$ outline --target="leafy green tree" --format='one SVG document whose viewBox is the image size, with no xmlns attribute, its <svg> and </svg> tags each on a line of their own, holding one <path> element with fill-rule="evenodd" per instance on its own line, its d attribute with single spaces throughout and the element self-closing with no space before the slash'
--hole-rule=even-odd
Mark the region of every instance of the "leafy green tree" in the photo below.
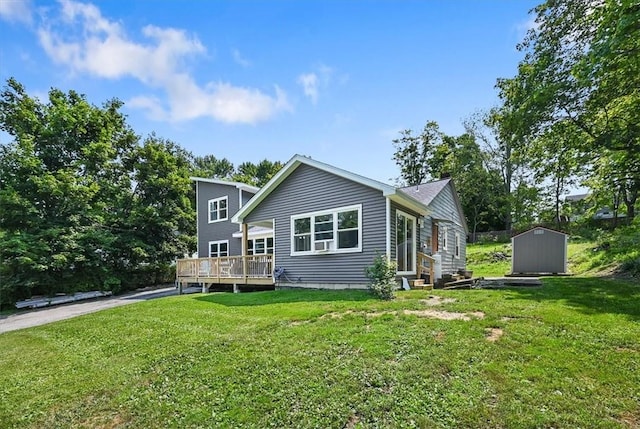
<svg viewBox="0 0 640 429">
<path fill-rule="evenodd" d="M 410 185 L 419 184 L 445 176 L 453 177 L 467 221 L 473 232 L 497 228 L 501 215 L 502 206 L 501 199 L 502 195 L 497 177 L 497 172 L 486 168 L 488 155 L 481 150 L 474 135 L 467 133 L 460 136 L 449 136 L 440 132 L 436 122 L 428 122 L 420 136 L 414 136 L 410 130 L 401 131 L 401 138 L 392 141 L 396 149 L 394 159 L 401 170 L 401 180 Z"/>
<path fill-rule="evenodd" d="M 0 275 L 3 301 L 10 301 L 39 293 L 70 292 L 92 288 L 107 288 L 115 291 L 137 285 L 136 273 L 142 270 L 154 276 L 176 256 L 181 255 L 192 245 L 195 222 L 192 212 L 188 154 L 176 146 L 152 136 L 142 145 L 120 111 L 121 101 L 111 99 L 100 108 L 92 105 L 80 94 L 52 89 L 46 103 L 29 96 L 22 85 L 10 78 L 0 94 L 0 129 L 12 137 L 12 141 L 0 147 Z"/>
<path fill-rule="evenodd" d="M 233 175 L 235 170 L 233 164 L 226 158 L 219 159 L 212 155 L 206 155 L 204 156 L 198 156 L 194 157 L 192 171 L 193 169 L 193 175 L 197 177 L 224 179 L 230 179 Z"/>
<path fill-rule="evenodd" d="M 526 53 L 524 60 L 519 64 L 517 77 L 497 81 L 506 114 L 503 118 L 506 127 L 519 141 L 529 144 L 547 134 L 553 134 L 556 125 L 569 123 L 573 126 L 564 128 L 573 135 L 565 141 L 578 159 L 587 159 L 593 174 L 599 175 L 598 166 L 608 163 L 605 159 L 614 159 L 619 168 L 611 170 L 609 174 L 620 173 L 612 182 L 624 184 L 617 190 L 621 191 L 630 219 L 634 217 L 637 201 L 638 169 L 634 168 L 640 161 L 640 66 L 640 3 L 627 0 L 605 0 L 598 2 L 548 0 L 534 9 L 537 26 L 530 31 L 519 49 Z M 590 181 L 603 185 L 612 181 Z"/>
<path fill-rule="evenodd" d="M 442 134 L 437 123 L 433 121 L 428 121 L 422 131 L 418 136 L 414 136 L 412 130 L 404 130 L 400 132 L 401 136 L 399 138 L 392 141 L 395 148 L 393 159 L 401 170 L 400 182 L 408 186 L 420 184 L 426 182 L 430 177 L 428 162 L 432 157 L 434 149 L 442 142 Z"/>
<path fill-rule="evenodd" d="M 238 166 L 234 175 L 233 176 L 233 180 L 255 186 L 260 187 L 264 186 L 284 165 L 279 161 L 273 162 L 265 159 L 256 164 L 249 162 L 244 162 Z"/>
</svg>

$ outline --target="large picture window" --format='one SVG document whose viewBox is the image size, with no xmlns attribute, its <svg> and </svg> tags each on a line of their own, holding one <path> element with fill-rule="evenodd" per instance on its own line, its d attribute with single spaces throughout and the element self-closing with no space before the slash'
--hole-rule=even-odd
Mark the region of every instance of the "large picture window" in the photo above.
<svg viewBox="0 0 640 429">
<path fill-rule="evenodd" d="M 218 198 L 209 200 L 208 203 L 208 222 L 211 223 L 216 222 L 223 221 L 228 219 L 228 196 Z"/>
<path fill-rule="evenodd" d="M 361 251 L 362 222 L 361 217 L 361 205 L 345 207 L 293 216 L 291 217 L 292 227 L 292 255 L 301 254 L 309 254 L 355 252 Z"/>
<path fill-rule="evenodd" d="M 396 211 L 396 255 L 397 269 L 399 274 L 415 274 L 416 253 L 416 219 L 415 217 L 400 211 Z"/>
<path fill-rule="evenodd" d="M 229 248 L 228 239 L 223 241 L 213 241 L 209 242 L 209 257 L 224 257 L 229 256 Z"/>
</svg>

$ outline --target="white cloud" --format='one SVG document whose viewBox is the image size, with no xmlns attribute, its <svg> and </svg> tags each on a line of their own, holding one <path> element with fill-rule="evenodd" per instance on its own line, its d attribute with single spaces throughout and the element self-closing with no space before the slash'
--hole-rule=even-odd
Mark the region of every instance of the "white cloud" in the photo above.
<svg viewBox="0 0 640 429">
<path fill-rule="evenodd" d="M 321 63 L 316 69 L 316 71 L 301 74 L 296 81 L 303 87 L 304 94 L 310 99 L 313 104 L 317 104 L 320 93 L 320 89 L 325 89 L 330 85 L 332 77 L 334 73 L 334 69 Z"/>
<path fill-rule="evenodd" d="M 306 73 L 308 74 L 303 74 L 298 77 L 298 82 L 303 88 L 304 94 L 311 99 L 312 103 L 316 105 L 318 98 L 318 76 L 314 73 Z"/>
<path fill-rule="evenodd" d="M 250 66 L 251 66 L 251 62 L 244 57 L 242 55 L 237 49 L 233 49 L 232 52 L 232 56 L 235 62 L 241 66 L 246 68 Z"/>
<path fill-rule="evenodd" d="M 8 21 L 15 22 L 30 23 L 32 19 L 31 4 L 31 0 L 0 0 L 0 18 Z"/>
<path fill-rule="evenodd" d="M 133 97 L 129 102 L 129 106 L 146 110 L 152 119 L 178 121 L 194 119 L 200 117 L 211 117 L 222 122 L 237 123 L 254 123 L 268 119 L 278 111 L 289 109 L 286 95 L 277 87 L 273 96 L 256 89 L 233 86 L 229 83 L 210 83 L 201 88 L 185 69 L 186 60 L 205 54 L 206 49 L 197 38 L 179 29 L 158 27 L 150 25 L 141 28 L 146 43 L 136 42 L 129 38 L 121 24 L 104 18 L 97 6 L 66 0 L 61 0 L 61 10 L 62 20 L 56 23 L 58 27 L 42 26 L 38 31 L 39 40 L 46 53 L 56 62 L 69 67 L 72 71 L 108 79 L 134 78 L 151 87 L 163 90 L 167 97 L 166 104 L 157 98 L 144 95 Z"/>
</svg>

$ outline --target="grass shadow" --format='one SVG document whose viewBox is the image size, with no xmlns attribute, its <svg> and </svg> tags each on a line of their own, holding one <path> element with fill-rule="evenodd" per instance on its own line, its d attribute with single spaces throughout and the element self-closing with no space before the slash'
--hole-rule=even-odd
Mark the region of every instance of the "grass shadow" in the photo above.
<svg viewBox="0 0 640 429">
<path fill-rule="evenodd" d="M 325 302 L 348 301 L 365 301 L 377 298 L 366 291 L 346 290 L 335 291 L 323 290 L 278 290 L 274 291 L 269 291 L 246 293 L 215 293 L 194 297 L 195 300 L 219 304 L 227 306 L 255 306 L 301 302 Z"/>
<path fill-rule="evenodd" d="M 544 288 L 515 288 L 511 289 L 519 299 L 529 299 L 539 301 L 561 301 L 585 314 L 617 314 L 626 315 L 635 320 L 640 320 L 640 284 L 631 281 L 597 277 L 582 278 L 578 277 L 558 277 L 543 279 Z"/>
</svg>

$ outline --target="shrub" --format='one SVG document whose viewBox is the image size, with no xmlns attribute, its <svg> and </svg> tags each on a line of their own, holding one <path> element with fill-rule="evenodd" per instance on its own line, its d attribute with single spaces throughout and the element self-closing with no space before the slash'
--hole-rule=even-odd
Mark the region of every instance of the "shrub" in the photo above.
<svg viewBox="0 0 640 429">
<path fill-rule="evenodd" d="M 390 300 L 394 298 L 394 291 L 397 287 L 396 278 L 397 264 L 393 261 L 388 260 L 385 255 L 378 255 L 374 260 L 373 264 L 365 269 L 366 275 L 370 280 L 368 287 L 378 298 L 385 300 Z"/>
</svg>

